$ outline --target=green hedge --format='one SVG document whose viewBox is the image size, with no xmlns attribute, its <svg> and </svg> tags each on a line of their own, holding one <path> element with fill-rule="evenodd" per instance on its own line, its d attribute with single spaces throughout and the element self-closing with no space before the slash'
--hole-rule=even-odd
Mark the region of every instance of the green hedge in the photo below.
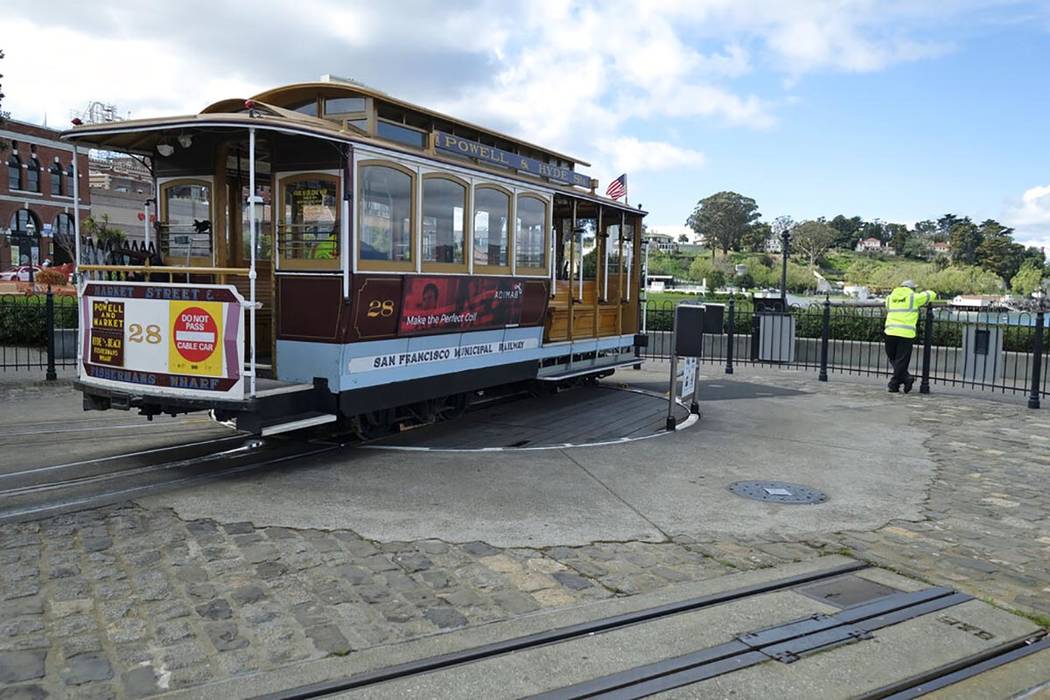
<svg viewBox="0 0 1050 700">
<path fill-rule="evenodd" d="M 47 341 L 45 295 L 2 295 L 0 299 L 0 345 L 42 347 L 46 346 Z M 77 305 L 76 298 L 68 296 L 54 296 L 55 328 L 74 328 L 78 326 Z"/>
</svg>

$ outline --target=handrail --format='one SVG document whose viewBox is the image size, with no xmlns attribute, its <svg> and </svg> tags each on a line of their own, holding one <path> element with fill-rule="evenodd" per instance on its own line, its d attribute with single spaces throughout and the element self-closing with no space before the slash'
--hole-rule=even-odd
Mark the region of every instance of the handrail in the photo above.
<svg viewBox="0 0 1050 700">
<path fill-rule="evenodd" d="M 251 268 L 215 267 L 166 266 L 132 265 L 99 265 L 81 264 L 78 269 L 86 271 L 121 272 L 140 272 L 154 274 L 189 274 L 248 275 Z"/>
</svg>

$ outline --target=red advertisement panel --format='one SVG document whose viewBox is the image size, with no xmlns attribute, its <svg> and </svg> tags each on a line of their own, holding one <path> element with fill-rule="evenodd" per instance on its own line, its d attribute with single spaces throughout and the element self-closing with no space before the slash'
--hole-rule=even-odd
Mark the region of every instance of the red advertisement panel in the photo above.
<svg viewBox="0 0 1050 700">
<path fill-rule="evenodd" d="M 525 294 L 525 280 L 489 277 L 423 277 L 405 277 L 399 329 L 401 336 L 469 330 L 493 329 L 520 322 Z"/>
</svg>

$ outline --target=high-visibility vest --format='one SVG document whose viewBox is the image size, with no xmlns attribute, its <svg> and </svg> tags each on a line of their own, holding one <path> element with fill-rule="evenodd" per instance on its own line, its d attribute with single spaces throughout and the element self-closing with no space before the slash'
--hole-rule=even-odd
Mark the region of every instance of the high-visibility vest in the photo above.
<svg viewBox="0 0 1050 700">
<path fill-rule="evenodd" d="M 919 309 L 937 298 L 936 292 L 928 291 L 918 293 L 907 287 L 896 287 L 886 300 L 885 335 L 914 339 L 917 334 L 916 330 L 919 317 Z"/>
<path fill-rule="evenodd" d="M 337 240 L 335 234 L 333 233 L 326 239 L 316 244 L 314 259 L 334 259 L 337 249 Z"/>
</svg>

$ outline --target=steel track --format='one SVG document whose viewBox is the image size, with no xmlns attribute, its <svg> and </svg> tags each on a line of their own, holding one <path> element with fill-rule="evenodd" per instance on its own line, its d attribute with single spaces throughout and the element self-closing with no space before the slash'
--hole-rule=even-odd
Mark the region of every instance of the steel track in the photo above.
<svg viewBox="0 0 1050 700">
<path fill-rule="evenodd" d="M 341 449 L 346 443 L 339 441 L 311 441 L 287 438 L 263 440 L 240 434 L 176 446 L 150 449 L 103 458 L 35 468 L 0 475 L 0 523 L 36 519 L 70 511 L 101 506 L 163 490 L 185 487 L 298 459 L 302 459 Z"/>
</svg>

